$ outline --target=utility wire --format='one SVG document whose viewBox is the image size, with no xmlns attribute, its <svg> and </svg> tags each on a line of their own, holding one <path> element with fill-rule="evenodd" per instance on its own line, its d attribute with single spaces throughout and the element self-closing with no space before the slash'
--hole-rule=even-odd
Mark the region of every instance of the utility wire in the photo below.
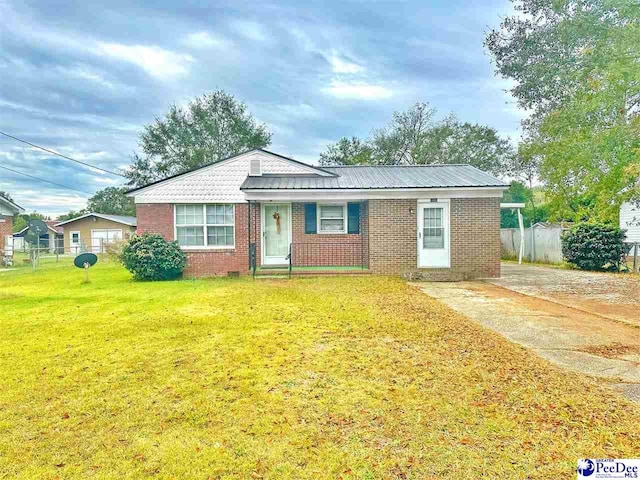
<svg viewBox="0 0 640 480">
<path fill-rule="evenodd" d="M 52 154 L 79 164 L 110 174 L 122 177 L 127 178 L 126 176 L 116 172 L 108 170 L 92 165 L 88 163 L 77 160 L 54 151 L 19 138 L 11 135 L 1 131 L 0 130 L 0 134 L 17 141 L 23 143 Z"/>
<path fill-rule="evenodd" d="M 71 187 L 53 182 L 48 180 L 33 176 L 4 166 L 0 165 L 0 168 L 11 172 L 44 182 L 60 187 L 72 190 L 83 193 L 83 194 L 92 195 L 91 193 Z"/>
</svg>

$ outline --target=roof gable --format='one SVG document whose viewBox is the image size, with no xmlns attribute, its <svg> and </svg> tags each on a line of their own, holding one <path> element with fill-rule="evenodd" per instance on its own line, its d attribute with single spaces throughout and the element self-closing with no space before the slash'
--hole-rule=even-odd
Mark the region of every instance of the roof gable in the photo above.
<svg viewBox="0 0 640 480">
<path fill-rule="evenodd" d="M 0 214 L 8 215 L 6 214 L 14 215 L 19 213 L 24 212 L 24 208 L 5 198 L 0 195 Z"/>
<path fill-rule="evenodd" d="M 81 216 L 71 219 L 57 223 L 55 226 L 58 227 L 81 220 L 90 217 L 95 217 L 99 218 L 134 227 L 137 225 L 136 217 L 125 216 L 96 213 L 88 213 Z"/>
<path fill-rule="evenodd" d="M 240 203 L 245 202 L 245 198 L 239 187 L 248 176 L 251 160 L 259 158 L 261 162 L 261 171 L 263 175 L 309 175 L 321 177 L 333 177 L 337 174 L 267 151 L 258 149 L 224 160 L 129 192 L 129 196 L 135 197 L 136 203 Z"/>
</svg>

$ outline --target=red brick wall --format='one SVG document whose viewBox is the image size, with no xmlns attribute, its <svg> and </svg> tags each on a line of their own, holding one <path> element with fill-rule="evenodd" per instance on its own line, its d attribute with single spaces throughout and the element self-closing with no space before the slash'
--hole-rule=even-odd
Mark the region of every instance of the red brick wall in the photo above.
<svg viewBox="0 0 640 480">
<path fill-rule="evenodd" d="M 390 200 L 373 200 L 369 201 L 370 255 L 370 268 L 376 273 L 384 274 L 403 275 L 412 278 L 423 278 L 435 280 L 455 280 L 482 277 L 498 277 L 500 273 L 500 198 L 463 198 L 451 200 L 450 208 L 451 230 L 451 269 L 418 269 L 417 262 L 417 200 L 394 199 Z"/>
<path fill-rule="evenodd" d="M 292 223 L 293 243 L 312 244 L 306 251 L 294 249 L 294 264 L 308 266 L 359 265 L 363 258 L 374 273 L 440 280 L 457 280 L 467 278 L 500 276 L 500 240 L 499 236 L 500 198 L 471 198 L 467 199 L 452 199 L 450 207 L 451 223 L 451 269 L 417 269 L 417 201 L 400 199 L 382 200 L 371 200 L 362 204 L 361 211 L 361 235 L 347 234 L 328 235 L 304 233 L 304 203 L 292 203 Z M 236 218 L 236 247 L 231 249 L 187 251 L 188 263 L 185 275 L 195 277 L 225 275 L 229 272 L 249 273 L 248 257 L 249 231 L 247 216 L 248 204 L 237 204 L 235 212 Z M 137 204 L 138 232 L 156 232 L 173 241 L 174 220 L 173 204 Z M 257 262 L 261 262 L 260 204 L 253 204 L 251 218 L 251 241 L 257 243 Z"/>
<path fill-rule="evenodd" d="M 248 204 L 235 204 L 235 248 L 189 250 L 185 251 L 188 261 L 184 274 L 188 277 L 204 277 L 220 275 L 226 275 L 230 272 L 239 272 L 244 275 L 249 272 L 248 241 Z M 137 230 L 139 234 L 147 232 L 158 233 L 168 240 L 174 240 L 174 206 L 170 204 L 137 204 Z M 252 217 L 255 222 L 254 208 L 252 208 Z"/>
<path fill-rule="evenodd" d="M 295 266 L 361 266 L 362 262 L 368 264 L 367 210 L 366 202 L 361 205 L 360 220 L 360 234 L 305 234 L 305 225 L 304 203 L 292 203 L 292 211 L 293 260 Z"/>
<path fill-rule="evenodd" d="M 174 208 L 173 204 L 136 204 L 137 234 L 148 233 L 156 233 L 161 235 L 168 240 L 174 240 Z"/>
<path fill-rule="evenodd" d="M 5 245 L 5 237 L 12 234 L 13 221 L 13 217 L 9 216 L 5 216 L 4 218 L 0 218 L 0 255 L 4 251 Z"/>
</svg>

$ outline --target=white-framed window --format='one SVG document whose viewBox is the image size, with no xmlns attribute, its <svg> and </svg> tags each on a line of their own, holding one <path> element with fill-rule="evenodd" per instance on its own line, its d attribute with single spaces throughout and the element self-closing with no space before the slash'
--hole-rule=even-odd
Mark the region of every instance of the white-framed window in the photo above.
<svg viewBox="0 0 640 480">
<path fill-rule="evenodd" d="M 343 234 L 347 232 L 347 208 L 346 203 L 318 204 L 317 208 L 318 224 L 318 233 L 331 234 Z"/>
<path fill-rule="evenodd" d="M 72 232 L 71 233 L 71 243 L 74 244 L 78 244 L 80 241 L 80 232 L 76 231 Z"/>
<path fill-rule="evenodd" d="M 235 210 L 233 204 L 190 204 L 186 205 L 175 205 L 175 211 L 176 239 L 181 247 L 235 248 Z"/>
<path fill-rule="evenodd" d="M 423 208 L 423 248 L 428 249 L 442 249 L 446 246 L 444 244 L 445 236 L 443 218 L 444 207 L 438 207 L 434 208 Z"/>
</svg>

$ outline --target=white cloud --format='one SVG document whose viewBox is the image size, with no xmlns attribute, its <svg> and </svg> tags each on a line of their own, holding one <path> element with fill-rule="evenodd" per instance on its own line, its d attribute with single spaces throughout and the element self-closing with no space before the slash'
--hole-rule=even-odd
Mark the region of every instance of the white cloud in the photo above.
<svg viewBox="0 0 640 480">
<path fill-rule="evenodd" d="M 329 86 L 322 89 L 323 93 L 331 95 L 338 98 L 370 100 L 381 99 L 385 99 L 393 96 L 394 92 L 390 89 L 384 86 L 371 84 L 363 82 L 349 82 L 337 80 L 333 80 Z"/>
<path fill-rule="evenodd" d="M 361 72 L 365 69 L 358 64 L 347 61 L 344 60 L 337 55 L 333 54 L 329 59 L 332 68 L 335 73 L 344 74 L 353 74 Z"/>
<path fill-rule="evenodd" d="M 188 34 L 181 42 L 186 46 L 195 49 L 223 48 L 229 45 L 227 40 L 211 34 L 205 31 Z"/>
<path fill-rule="evenodd" d="M 194 60 L 190 55 L 180 54 L 154 46 L 134 45 L 128 45 L 113 43 L 98 42 L 96 52 L 100 55 L 111 57 L 134 64 L 142 68 L 149 74 L 155 77 L 162 78 L 181 76 L 189 73 L 190 65 Z"/>
</svg>

